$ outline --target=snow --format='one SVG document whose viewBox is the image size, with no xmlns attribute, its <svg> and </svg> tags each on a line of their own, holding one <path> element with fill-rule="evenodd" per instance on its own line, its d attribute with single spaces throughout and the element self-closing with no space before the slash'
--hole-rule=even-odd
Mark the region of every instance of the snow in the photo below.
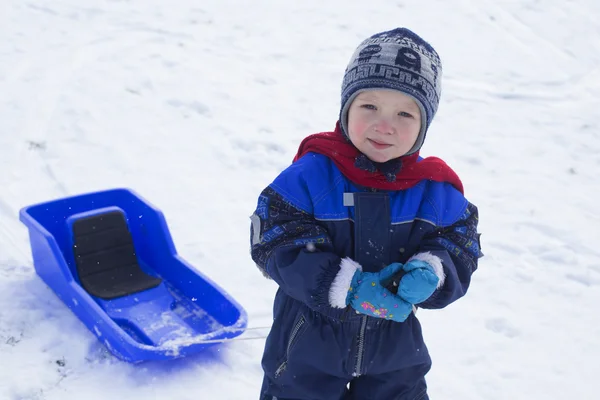
<svg viewBox="0 0 600 400">
<path fill-rule="evenodd" d="M 421 154 L 442 157 L 462 176 L 468 198 L 480 207 L 483 257 L 467 297 L 442 311 L 418 311 L 434 364 L 428 378 L 431 399 L 597 399 L 600 350 L 600 256 L 599 239 L 600 149 L 600 3 L 596 0 L 517 0 L 327 1 L 305 0 L 301 2 L 218 0 L 209 1 L 61 0 L 4 0 L 0 6 L 0 345 L 0 400 L 143 399 L 257 399 L 262 377 L 260 360 L 270 316 L 275 286 L 256 269 L 248 253 L 250 219 L 260 192 L 290 162 L 303 136 L 333 128 L 339 109 L 339 92 L 343 70 L 354 49 L 365 36 L 398 26 L 409 26 L 432 43 L 444 61 L 443 101 Z M 131 187 L 163 211 L 180 255 L 214 280 L 247 309 L 251 340 L 237 340 L 184 359 L 133 365 L 116 360 L 34 273 L 26 228 L 18 221 L 19 208 L 41 201 L 115 187 Z"/>
</svg>

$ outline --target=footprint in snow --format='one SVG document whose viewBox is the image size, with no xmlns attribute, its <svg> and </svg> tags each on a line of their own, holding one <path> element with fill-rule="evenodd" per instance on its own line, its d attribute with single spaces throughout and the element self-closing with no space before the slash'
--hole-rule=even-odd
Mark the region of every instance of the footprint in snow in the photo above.
<svg viewBox="0 0 600 400">
<path fill-rule="evenodd" d="M 501 334 L 509 338 L 513 338 L 519 336 L 520 334 L 519 330 L 512 326 L 509 321 L 503 318 L 493 318 L 495 319 L 490 319 L 486 321 L 485 325 L 487 329 L 491 331 L 496 333 Z"/>
</svg>

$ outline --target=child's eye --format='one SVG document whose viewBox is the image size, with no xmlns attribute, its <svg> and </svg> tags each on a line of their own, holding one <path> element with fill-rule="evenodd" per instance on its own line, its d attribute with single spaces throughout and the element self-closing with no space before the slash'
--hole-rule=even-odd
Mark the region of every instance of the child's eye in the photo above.
<svg viewBox="0 0 600 400">
<path fill-rule="evenodd" d="M 376 110 L 376 106 L 375 106 L 371 104 L 364 104 L 360 106 L 362 107 L 360 108 L 363 108 L 371 110 Z"/>
<path fill-rule="evenodd" d="M 398 115 L 402 117 L 411 118 L 413 118 L 412 114 L 405 112 L 400 112 Z"/>
</svg>

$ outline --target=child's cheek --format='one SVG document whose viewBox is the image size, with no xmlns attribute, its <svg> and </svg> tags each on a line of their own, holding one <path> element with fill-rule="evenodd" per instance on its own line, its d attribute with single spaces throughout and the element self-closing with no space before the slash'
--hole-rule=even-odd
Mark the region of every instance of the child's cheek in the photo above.
<svg viewBox="0 0 600 400">
<path fill-rule="evenodd" d="M 366 131 L 369 124 L 368 119 L 362 116 L 357 116 L 357 118 L 354 118 L 351 125 L 350 129 L 354 132 L 355 135 L 360 137 L 364 137 Z"/>
</svg>

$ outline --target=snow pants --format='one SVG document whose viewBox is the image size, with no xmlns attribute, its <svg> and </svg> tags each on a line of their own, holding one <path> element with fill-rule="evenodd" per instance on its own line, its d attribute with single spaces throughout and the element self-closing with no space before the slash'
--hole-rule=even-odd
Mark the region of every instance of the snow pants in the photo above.
<svg viewBox="0 0 600 400">
<path fill-rule="evenodd" d="M 264 376 L 260 400 L 428 400 L 425 377 L 431 366 L 431 360 L 423 341 L 419 322 L 413 314 L 403 323 L 365 316 L 351 309 L 343 310 L 328 308 L 325 313 L 317 312 L 300 302 L 286 295 L 280 290 L 276 297 L 273 326 L 267 339 L 262 361 Z"/>
</svg>

